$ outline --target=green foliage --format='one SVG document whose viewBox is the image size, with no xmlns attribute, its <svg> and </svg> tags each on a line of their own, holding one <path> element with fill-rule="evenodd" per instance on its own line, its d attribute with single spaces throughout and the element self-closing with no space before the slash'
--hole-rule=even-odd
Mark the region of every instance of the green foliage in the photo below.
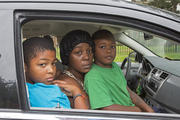
<svg viewBox="0 0 180 120">
<path fill-rule="evenodd" d="M 153 1 L 149 3 L 149 5 L 154 6 L 159 8 L 168 10 L 174 12 L 178 13 L 177 8 L 177 6 L 180 2 L 180 0 L 153 0 Z"/>
<path fill-rule="evenodd" d="M 128 58 L 129 53 L 133 51 L 129 48 L 123 45 L 124 46 L 120 45 L 117 45 L 116 48 L 116 56 L 114 61 L 117 62 L 122 62 L 127 56 Z"/>
<path fill-rule="evenodd" d="M 60 50 L 58 46 L 56 49 L 56 57 L 59 61 L 60 59 Z"/>
</svg>

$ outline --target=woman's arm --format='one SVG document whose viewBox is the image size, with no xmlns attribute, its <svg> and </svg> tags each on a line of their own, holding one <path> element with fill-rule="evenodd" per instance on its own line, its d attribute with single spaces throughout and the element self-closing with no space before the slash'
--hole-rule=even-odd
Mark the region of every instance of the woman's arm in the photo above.
<svg viewBox="0 0 180 120">
<path fill-rule="evenodd" d="M 65 89 L 67 91 L 71 92 L 73 97 L 73 101 L 74 105 L 73 108 L 78 109 L 89 109 L 89 100 L 87 95 L 83 89 L 73 78 L 67 77 L 62 77 L 61 75 L 61 80 L 55 80 L 54 83 L 55 84 L 59 86 L 61 88 Z"/>
<path fill-rule="evenodd" d="M 130 95 L 132 101 L 137 107 L 142 108 L 140 109 L 144 112 L 154 112 L 152 108 L 145 103 L 140 97 L 131 90 L 130 89 L 128 86 L 127 89 Z"/>
<path fill-rule="evenodd" d="M 89 99 L 87 95 L 84 91 L 85 90 L 74 90 L 73 97 L 74 108 L 79 109 L 89 109 Z"/>
<path fill-rule="evenodd" d="M 115 104 L 105 107 L 101 108 L 101 110 L 107 110 L 120 111 L 126 111 L 137 112 L 141 112 L 141 109 L 139 107 L 135 106 L 126 106 Z"/>
</svg>

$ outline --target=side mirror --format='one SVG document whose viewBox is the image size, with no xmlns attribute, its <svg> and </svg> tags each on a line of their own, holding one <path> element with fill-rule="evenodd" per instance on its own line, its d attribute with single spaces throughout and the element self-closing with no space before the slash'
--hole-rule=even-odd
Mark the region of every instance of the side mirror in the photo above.
<svg viewBox="0 0 180 120">
<path fill-rule="evenodd" d="M 153 35 L 152 35 L 145 33 L 144 34 L 144 40 L 148 40 L 153 39 Z"/>
</svg>

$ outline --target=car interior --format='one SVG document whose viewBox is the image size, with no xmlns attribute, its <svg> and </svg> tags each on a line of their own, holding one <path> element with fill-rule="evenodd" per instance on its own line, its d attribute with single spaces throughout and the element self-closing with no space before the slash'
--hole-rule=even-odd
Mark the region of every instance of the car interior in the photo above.
<svg viewBox="0 0 180 120">
<path fill-rule="evenodd" d="M 180 58 L 180 56 L 175 55 L 175 58 L 167 55 L 163 52 L 165 48 L 162 46 L 170 46 L 175 45 L 177 48 L 174 54 L 180 52 L 180 44 L 166 38 L 146 31 L 121 25 L 118 25 L 93 22 L 74 21 L 56 20 L 32 20 L 23 24 L 21 31 L 22 33 L 22 41 L 30 37 L 50 35 L 53 39 L 55 48 L 56 48 L 58 61 L 57 65 L 57 69 L 63 70 L 67 67 L 61 64 L 59 48 L 59 44 L 62 38 L 68 31 L 80 29 L 88 32 L 92 35 L 96 31 L 102 29 L 106 29 L 112 32 L 116 40 L 117 48 L 115 61 L 119 66 L 122 70 L 124 74 L 128 84 L 129 88 L 135 92 L 148 104 L 153 108 L 159 112 L 166 113 L 180 113 L 180 105 L 179 103 L 180 99 L 179 95 L 180 87 L 180 64 L 177 63 Z M 173 51 L 171 48 L 169 51 Z"/>
</svg>

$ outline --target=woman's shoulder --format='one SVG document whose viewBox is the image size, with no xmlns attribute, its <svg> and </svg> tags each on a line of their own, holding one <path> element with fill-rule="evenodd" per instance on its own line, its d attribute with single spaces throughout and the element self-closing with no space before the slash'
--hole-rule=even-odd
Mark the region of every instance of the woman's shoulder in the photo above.
<svg viewBox="0 0 180 120">
<path fill-rule="evenodd" d="M 58 80 L 66 80 L 67 79 L 72 80 L 74 79 L 65 73 L 63 72 L 58 76 Z"/>
</svg>

